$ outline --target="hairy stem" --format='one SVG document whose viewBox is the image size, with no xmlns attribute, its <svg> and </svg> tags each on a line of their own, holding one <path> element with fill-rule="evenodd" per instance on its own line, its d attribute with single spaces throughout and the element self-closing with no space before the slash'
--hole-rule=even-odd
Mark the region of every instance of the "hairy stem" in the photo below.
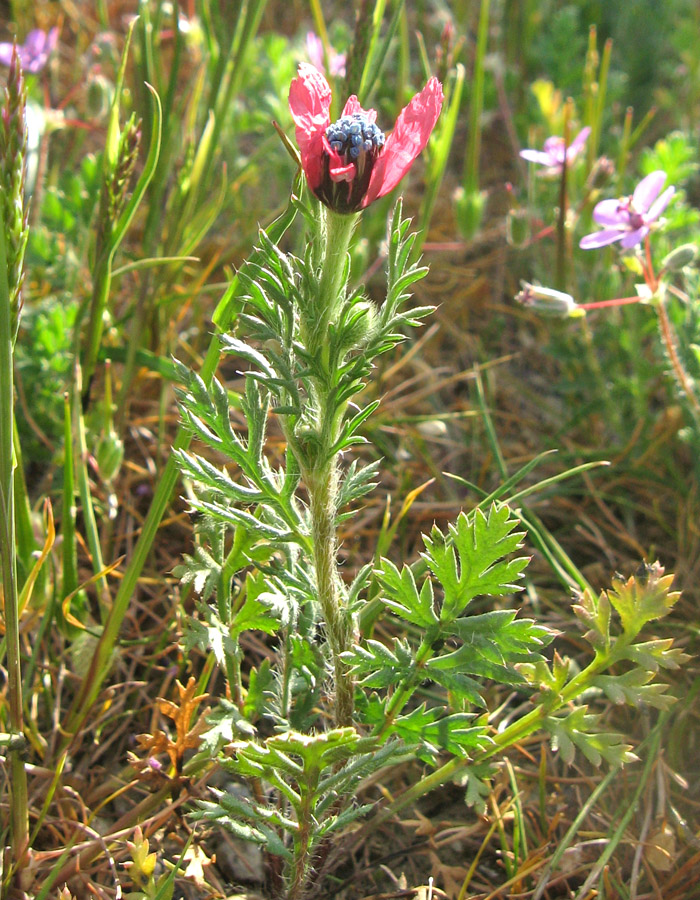
<svg viewBox="0 0 700 900">
<path fill-rule="evenodd" d="M 663 298 L 661 296 L 655 306 L 657 313 L 661 335 L 672 370 L 679 389 L 691 406 L 693 415 L 696 421 L 700 420 L 700 402 L 696 395 L 690 378 L 685 369 L 677 352 L 676 343 L 671 323 L 666 310 Z"/>
<path fill-rule="evenodd" d="M 334 398 L 333 384 L 336 374 L 332 369 L 334 363 L 330 358 L 330 327 L 335 320 L 344 296 L 343 284 L 349 244 L 358 216 L 338 214 L 330 210 L 324 210 L 324 252 L 317 294 L 309 309 L 302 312 L 302 337 L 310 353 L 319 355 L 324 374 L 314 379 L 316 408 L 314 428 L 318 444 L 314 450 L 314 458 L 302 461 L 304 478 L 309 494 L 313 551 L 318 600 L 326 625 L 327 637 L 333 663 L 335 696 L 335 720 L 338 727 L 352 724 L 354 708 L 354 686 L 347 667 L 339 657 L 350 648 L 353 630 L 351 618 L 344 604 L 341 582 L 338 570 L 336 521 L 339 480 L 338 455 L 333 449 L 338 439 L 341 419 Z"/>
<path fill-rule="evenodd" d="M 304 339 L 308 350 L 313 353 L 324 346 L 328 337 L 328 327 L 333 320 L 340 304 L 340 297 L 350 238 L 360 215 L 343 215 L 325 208 L 325 249 L 316 303 L 313 310 L 304 325 Z"/>
<path fill-rule="evenodd" d="M 304 895 L 310 863 L 309 850 L 312 834 L 311 830 L 312 826 L 311 791 L 306 790 L 302 792 L 303 804 L 299 811 L 299 831 L 295 840 L 293 868 L 290 886 L 287 895 L 287 900 L 300 900 Z"/>
<path fill-rule="evenodd" d="M 346 666 L 339 656 L 351 647 L 352 627 L 348 611 L 343 607 L 340 579 L 338 572 L 336 522 L 338 479 L 337 460 L 333 459 L 318 475 L 309 477 L 307 486 L 309 491 L 314 562 L 319 603 L 324 618 L 333 662 L 336 700 L 335 707 L 335 720 L 338 727 L 352 724 L 354 705 L 354 685 Z"/>
<path fill-rule="evenodd" d="M 677 343 L 665 305 L 663 292 L 659 292 L 658 300 L 655 305 L 661 335 L 674 377 L 680 391 L 686 398 L 696 421 L 700 420 L 700 402 L 696 396 L 692 382 L 682 363 L 677 351 Z M 646 264 L 644 268 L 645 281 L 652 293 L 656 293 L 659 288 L 659 280 L 654 270 L 651 254 L 649 235 L 647 235 L 644 242 L 644 251 Z"/>
</svg>

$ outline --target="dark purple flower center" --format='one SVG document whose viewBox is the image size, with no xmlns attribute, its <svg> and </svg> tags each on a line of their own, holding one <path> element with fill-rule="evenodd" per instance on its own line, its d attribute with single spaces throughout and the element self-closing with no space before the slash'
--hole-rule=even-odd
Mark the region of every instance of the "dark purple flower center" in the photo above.
<svg viewBox="0 0 700 900">
<path fill-rule="evenodd" d="M 621 200 L 618 206 L 618 211 L 621 213 L 626 213 L 628 218 L 628 225 L 631 230 L 636 230 L 642 228 L 645 224 L 645 222 L 643 214 L 636 212 L 632 204 L 632 198 L 628 197 Z"/>
<path fill-rule="evenodd" d="M 325 138 L 334 156 L 327 151 L 324 152 L 322 181 L 315 193 L 326 205 L 338 212 L 349 213 L 359 210 L 368 187 L 374 163 L 381 152 L 385 142 L 385 134 L 362 113 L 355 113 L 341 117 L 326 129 Z M 354 168 L 340 177 L 331 175 L 331 168 L 335 169 L 351 166 Z"/>
</svg>

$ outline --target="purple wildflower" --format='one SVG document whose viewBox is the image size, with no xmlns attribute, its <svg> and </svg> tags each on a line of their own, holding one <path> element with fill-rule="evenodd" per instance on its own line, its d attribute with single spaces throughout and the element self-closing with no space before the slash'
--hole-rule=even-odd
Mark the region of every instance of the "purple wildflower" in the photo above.
<svg viewBox="0 0 700 900">
<path fill-rule="evenodd" d="M 321 72 L 325 74 L 324 50 L 323 43 L 320 37 L 314 31 L 308 31 L 306 37 L 306 45 L 307 55 L 313 66 Z M 329 47 L 329 57 L 330 77 L 338 76 L 345 77 L 346 54 L 342 54 L 336 53 L 332 47 Z"/>
<path fill-rule="evenodd" d="M 676 190 L 672 185 L 662 193 L 660 192 L 667 178 L 666 173 L 659 169 L 646 176 L 637 186 L 632 196 L 618 199 L 606 199 L 597 204 L 593 212 L 593 218 L 596 223 L 603 226 L 603 230 L 584 236 L 578 245 L 583 249 L 595 249 L 620 241 L 622 248 L 629 249 L 640 244 L 650 231 L 653 223 L 657 220 L 668 205 Z"/>
<path fill-rule="evenodd" d="M 25 72 L 35 74 L 44 68 L 58 41 L 58 28 L 54 27 L 48 33 L 40 29 L 33 29 L 27 36 L 23 45 L 17 45 L 17 51 L 22 68 Z M 8 42 L 1 42 L 0 47 L 0 65 L 10 66 L 13 44 Z"/>
<path fill-rule="evenodd" d="M 584 127 L 567 148 L 563 137 L 554 136 L 550 137 L 544 142 L 544 147 L 542 151 L 527 149 L 521 151 L 520 156 L 527 161 L 536 163 L 545 167 L 544 175 L 556 176 L 562 173 L 565 161 L 569 167 L 580 154 L 591 131 L 591 127 Z"/>
</svg>

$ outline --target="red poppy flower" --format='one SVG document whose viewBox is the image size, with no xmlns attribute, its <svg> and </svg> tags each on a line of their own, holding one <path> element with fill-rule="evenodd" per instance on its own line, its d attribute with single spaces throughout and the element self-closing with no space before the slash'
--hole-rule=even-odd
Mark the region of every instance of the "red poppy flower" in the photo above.
<svg viewBox="0 0 700 900">
<path fill-rule="evenodd" d="M 427 143 L 441 110 L 443 99 L 442 85 L 433 76 L 421 92 L 415 96 L 399 115 L 392 133 L 386 138 L 376 124 L 376 110 L 363 110 L 355 95 L 349 98 L 338 121 L 332 124 L 330 118 L 331 90 L 324 76 L 313 66 L 302 62 L 298 68 L 298 77 L 292 81 L 289 94 L 289 105 L 296 127 L 296 136 L 301 155 L 302 166 L 310 189 L 326 206 L 340 213 L 350 213 L 358 211 L 392 190 L 404 176 Z"/>
</svg>

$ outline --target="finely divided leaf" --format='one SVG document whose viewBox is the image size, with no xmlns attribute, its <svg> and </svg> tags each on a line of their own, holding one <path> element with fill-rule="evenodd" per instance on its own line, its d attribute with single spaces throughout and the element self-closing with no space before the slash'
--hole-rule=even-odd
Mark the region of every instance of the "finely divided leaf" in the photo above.
<svg viewBox="0 0 700 900">
<path fill-rule="evenodd" d="M 392 724 L 391 731 L 399 736 L 408 747 L 415 747 L 420 749 L 421 758 L 431 763 L 440 752 L 448 752 L 458 757 L 467 758 L 471 752 L 481 749 L 490 743 L 487 725 L 473 725 L 474 715 L 459 713 L 448 715 L 443 707 L 429 709 L 423 704 L 408 714 L 400 717 Z"/>
<path fill-rule="evenodd" d="M 444 587 L 445 594 L 441 616 L 443 622 L 456 618 L 475 597 L 480 595 L 499 596 L 523 589 L 516 583 L 528 561 L 525 557 L 508 560 L 503 558 L 520 547 L 523 534 L 514 530 L 519 523 L 518 519 L 512 516 L 508 507 L 494 504 L 486 515 L 478 509 L 468 516 L 462 512 L 454 525 L 450 525 L 447 537 L 435 526 L 430 535 L 425 537 L 426 551 L 424 557 L 428 566 Z"/>
<path fill-rule="evenodd" d="M 675 702 L 675 698 L 666 694 L 669 685 L 661 683 L 650 683 L 655 674 L 638 668 L 625 673 L 613 675 L 599 675 L 594 679 L 593 684 L 601 688 L 613 703 L 620 704 L 627 704 L 637 707 L 645 704 L 660 709 L 668 709 Z"/>
<path fill-rule="evenodd" d="M 615 733 L 606 733 L 599 730 L 600 715 L 588 714 L 586 706 L 581 706 L 567 714 L 547 717 L 543 725 L 551 734 L 553 747 L 561 752 L 563 759 L 568 763 L 572 763 L 577 747 L 593 765 L 598 767 L 604 758 L 611 766 L 633 761 L 637 758 L 631 751 L 631 745 L 625 743 L 622 735 Z"/>
<path fill-rule="evenodd" d="M 679 596 L 679 592 L 671 592 L 673 575 L 664 575 L 664 568 L 657 562 L 647 567 L 643 576 L 633 576 L 626 580 L 615 579 L 611 590 L 607 592 L 608 598 L 620 617 L 624 633 L 628 637 L 635 637 L 646 623 L 664 617 L 669 611 Z"/>
<path fill-rule="evenodd" d="M 407 643 L 398 639 L 394 640 L 393 649 L 378 641 L 370 639 L 364 642 L 362 646 L 356 645 L 349 651 L 341 655 L 343 659 L 358 679 L 358 683 L 368 688 L 385 688 L 400 683 L 412 674 L 414 667 L 413 655 Z"/>
<path fill-rule="evenodd" d="M 438 620 L 434 607 L 434 600 L 432 586 L 429 579 L 425 580 L 419 593 L 412 571 L 407 565 L 401 571 L 389 560 L 383 559 L 377 575 L 386 593 L 383 601 L 387 608 L 405 620 L 423 628 L 428 628 L 437 624 Z"/>
<path fill-rule="evenodd" d="M 486 613 L 458 618 L 448 626 L 448 632 L 461 638 L 472 651 L 497 664 L 508 665 L 521 662 L 536 662 L 545 659 L 539 651 L 553 641 L 554 633 L 544 625 L 540 625 L 531 619 L 516 619 L 516 610 L 493 610 Z"/>
</svg>

